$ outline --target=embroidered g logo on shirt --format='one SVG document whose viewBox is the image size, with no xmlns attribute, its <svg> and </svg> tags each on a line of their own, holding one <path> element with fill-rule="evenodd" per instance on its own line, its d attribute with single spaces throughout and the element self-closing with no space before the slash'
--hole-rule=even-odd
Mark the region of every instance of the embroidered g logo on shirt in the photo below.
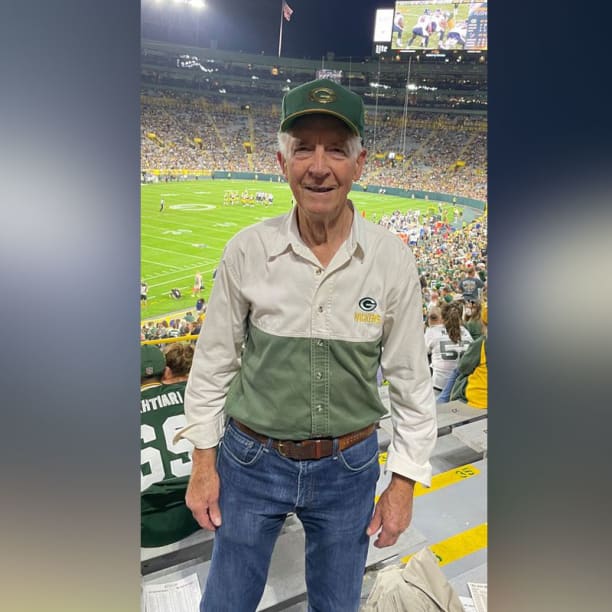
<svg viewBox="0 0 612 612">
<path fill-rule="evenodd" d="M 380 314 L 372 312 L 376 309 L 378 305 L 376 299 L 369 297 L 364 297 L 359 300 L 358 305 L 362 312 L 358 311 L 354 313 L 354 319 L 356 323 L 382 324 L 382 318 Z"/>
<path fill-rule="evenodd" d="M 377 301 L 370 297 L 365 297 L 359 300 L 359 306 L 363 311 L 368 312 L 375 310 L 377 306 Z"/>
</svg>

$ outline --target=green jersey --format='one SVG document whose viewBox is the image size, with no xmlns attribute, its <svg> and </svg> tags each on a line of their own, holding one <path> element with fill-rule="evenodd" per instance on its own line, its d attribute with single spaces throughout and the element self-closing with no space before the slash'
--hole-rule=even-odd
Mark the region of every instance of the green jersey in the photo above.
<svg viewBox="0 0 612 612">
<path fill-rule="evenodd" d="M 194 447 L 187 439 L 181 439 L 174 443 L 173 436 L 186 425 L 183 403 L 185 382 L 170 384 L 155 383 L 141 387 L 141 547 L 162 546 L 183 538 L 200 528 L 183 502 L 192 465 L 191 456 Z"/>
</svg>

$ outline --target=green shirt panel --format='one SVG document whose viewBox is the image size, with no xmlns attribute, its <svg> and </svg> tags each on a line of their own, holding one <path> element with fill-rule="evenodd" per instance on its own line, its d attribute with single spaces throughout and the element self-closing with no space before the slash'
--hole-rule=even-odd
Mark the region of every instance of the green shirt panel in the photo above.
<svg viewBox="0 0 612 612">
<path fill-rule="evenodd" d="M 318 338 L 301 338 L 274 336 L 251 326 L 240 369 L 231 384 L 225 406 L 226 414 L 246 424 L 257 432 L 279 439 L 304 439 L 314 437 L 335 437 L 364 427 L 378 420 L 386 411 L 379 397 L 376 379 L 380 358 L 380 340 L 369 342 L 356 342 Z"/>
</svg>

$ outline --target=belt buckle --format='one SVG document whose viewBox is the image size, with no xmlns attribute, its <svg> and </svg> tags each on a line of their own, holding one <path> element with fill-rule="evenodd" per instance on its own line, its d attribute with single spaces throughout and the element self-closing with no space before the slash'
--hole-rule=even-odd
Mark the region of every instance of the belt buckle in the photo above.
<svg viewBox="0 0 612 612">
<path fill-rule="evenodd" d="M 281 456 L 286 457 L 287 457 L 284 450 L 283 449 L 284 441 L 279 441 L 277 446 L 277 450 Z"/>
</svg>

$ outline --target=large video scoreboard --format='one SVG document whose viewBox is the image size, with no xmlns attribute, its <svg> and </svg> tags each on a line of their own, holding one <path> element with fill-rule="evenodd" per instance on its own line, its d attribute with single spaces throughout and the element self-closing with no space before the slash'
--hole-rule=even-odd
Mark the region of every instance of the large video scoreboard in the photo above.
<svg viewBox="0 0 612 612">
<path fill-rule="evenodd" d="M 395 2 L 395 8 L 378 9 L 376 14 L 373 41 L 376 54 L 390 51 L 402 53 L 423 49 L 481 51 L 486 51 L 488 47 L 487 28 L 488 17 L 487 12 L 487 2 L 475 2 L 462 0 L 455 2 L 444 0 L 400 0 Z"/>
</svg>

